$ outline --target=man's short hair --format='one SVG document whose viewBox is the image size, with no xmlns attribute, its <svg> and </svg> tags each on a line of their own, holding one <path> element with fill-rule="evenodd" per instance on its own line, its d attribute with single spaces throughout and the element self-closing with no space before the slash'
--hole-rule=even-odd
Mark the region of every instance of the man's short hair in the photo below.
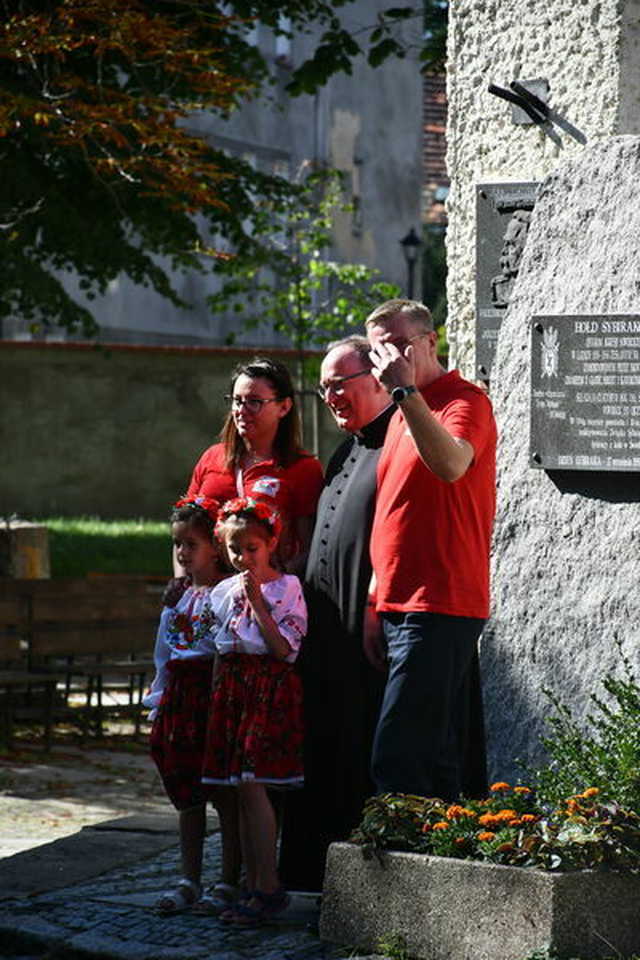
<svg viewBox="0 0 640 960">
<path fill-rule="evenodd" d="M 346 347 L 350 349 L 358 355 L 359 359 L 363 365 L 363 369 L 371 370 L 374 367 L 369 354 L 371 347 L 366 337 L 362 335 L 354 334 L 341 339 L 333 341 L 327 344 L 325 356 L 334 349 L 342 347 Z"/>
<path fill-rule="evenodd" d="M 419 301 L 398 298 L 387 301 L 375 308 L 365 321 L 365 326 L 375 323 L 383 324 L 399 314 L 405 314 L 415 326 L 426 332 L 430 332 L 434 330 L 433 318 L 429 309 Z"/>
</svg>

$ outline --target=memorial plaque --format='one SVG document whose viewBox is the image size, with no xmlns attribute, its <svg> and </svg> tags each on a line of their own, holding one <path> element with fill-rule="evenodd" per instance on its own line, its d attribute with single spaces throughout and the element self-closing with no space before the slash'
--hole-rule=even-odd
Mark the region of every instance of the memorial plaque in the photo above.
<svg viewBox="0 0 640 960">
<path fill-rule="evenodd" d="M 589 315 L 585 316 L 535 316 L 531 324 L 531 406 L 530 461 L 532 466 L 550 470 L 640 471 L 640 315 Z"/>
<path fill-rule="evenodd" d="M 476 189 L 476 377 L 488 381 L 496 349 L 498 334 L 518 272 L 538 187 L 536 182 L 479 184 Z"/>
</svg>

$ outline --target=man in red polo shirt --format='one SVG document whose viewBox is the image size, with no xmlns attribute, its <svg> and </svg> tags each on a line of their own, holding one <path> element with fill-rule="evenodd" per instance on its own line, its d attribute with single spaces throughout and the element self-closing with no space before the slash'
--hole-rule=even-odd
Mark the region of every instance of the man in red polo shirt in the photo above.
<svg viewBox="0 0 640 960">
<path fill-rule="evenodd" d="M 373 576 L 365 644 L 371 660 L 378 662 L 385 651 L 389 673 L 373 750 L 372 772 L 378 791 L 421 794 L 451 800 L 461 794 L 481 795 L 486 787 L 484 737 L 476 644 L 488 615 L 490 542 L 495 508 L 495 464 L 496 430 L 490 402 L 483 390 L 442 367 L 437 358 L 437 339 L 429 309 L 414 300 L 390 300 L 373 311 L 366 324 L 375 374 L 399 408 L 390 423 L 377 473 L 377 502 L 371 541 Z"/>
</svg>

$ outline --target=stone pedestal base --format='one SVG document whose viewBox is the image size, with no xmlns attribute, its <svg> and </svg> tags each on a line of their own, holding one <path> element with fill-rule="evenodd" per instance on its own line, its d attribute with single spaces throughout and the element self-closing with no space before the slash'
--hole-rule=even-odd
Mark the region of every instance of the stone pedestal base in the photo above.
<svg viewBox="0 0 640 960">
<path fill-rule="evenodd" d="M 382 865 L 377 859 L 365 861 L 360 846 L 342 843 L 331 846 L 327 863 L 320 924 L 320 937 L 332 942 L 352 945 L 364 950 L 373 950 L 379 938 L 398 933 L 405 938 L 408 955 L 426 960 L 523 960 L 536 950 L 548 949 L 559 956 L 587 958 L 625 956 L 640 952 L 640 877 L 624 874 L 589 871 L 562 874 L 409 853 L 384 853 Z"/>
</svg>

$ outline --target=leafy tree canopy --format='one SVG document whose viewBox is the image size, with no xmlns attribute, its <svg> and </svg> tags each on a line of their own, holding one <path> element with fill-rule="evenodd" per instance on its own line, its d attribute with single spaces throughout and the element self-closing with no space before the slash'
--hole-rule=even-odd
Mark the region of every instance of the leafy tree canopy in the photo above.
<svg viewBox="0 0 640 960">
<path fill-rule="evenodd" d="M 219 256 L 207 246 L 207 236 L 225 237 L 234 249 L 249 241 L 260 210 L 254 198 L 267 195 L 273 204 L 285 203 L 295 188 L 280 178 L 263 175 L 191 132 L 192 118 L 203 110 L 224 117 L 248 97 L 261 93 L 270 78 L 270 66 L 257 47 L 248 42 L 247 31 L 256 20 L 277 32 L 322 30 L 314 55 L 291 72 L 287 91 L 292 95 L 312 92 L 338 70 L 350 72 L 353 58 L 364 53 L 372 66 L 407 51 L 393 33 L 398 22 L 423 16 L 419 6 L 390 7 L 355 37 L 340 18 L 349 0 L 232 0 L 227 3 L 191 0 L 0 0 L 5 25 L 0 30 L 0 159 L 4 173 L 0 186 L 0 252 L 3 268 L 0 284 L 0 315 L 17 315 L 37 323 L 55 323 L 93 333 L 96 327 L 90 312 L 72 298 L 58 278 L 67 271 L 76 275 L 88 300 L 93 298 L 121 273 L 182 305 L 170 282 L 169 269 L 203 269 L 208 256 Z M 445 4 L 432 0 L 426 6 L 446 15 Z"/>
<path fill-rule="evenodd" d="M 222 282 L 219 292 L 208 299 L 212 308 L 221 311 L 233 309 L 244 317 L 245 326 L 249 328 L 268 322 L 273 329 L 286 335 L 292 346 L 300 352 L 312 345 L 320 345 L 347 333 L 360 330 L 371 308 L 372 301 L 383 301 L 400 295 L 399 287 L 382 280 L 378 271 L 361 264 L 339 263 L 329 258 L 333 227 L 337 217 L 354 213 L 353 205 L 346 199 L 340 172 L 333 170 L 311 171 L 304 165 L 296 177 L 296 191 L 284 202 L 274 203 L 267 197 L 258 200 L 259 212 L 252 237 L 235 257 L 218 262 L 214 268 Z"/>
</svg>

